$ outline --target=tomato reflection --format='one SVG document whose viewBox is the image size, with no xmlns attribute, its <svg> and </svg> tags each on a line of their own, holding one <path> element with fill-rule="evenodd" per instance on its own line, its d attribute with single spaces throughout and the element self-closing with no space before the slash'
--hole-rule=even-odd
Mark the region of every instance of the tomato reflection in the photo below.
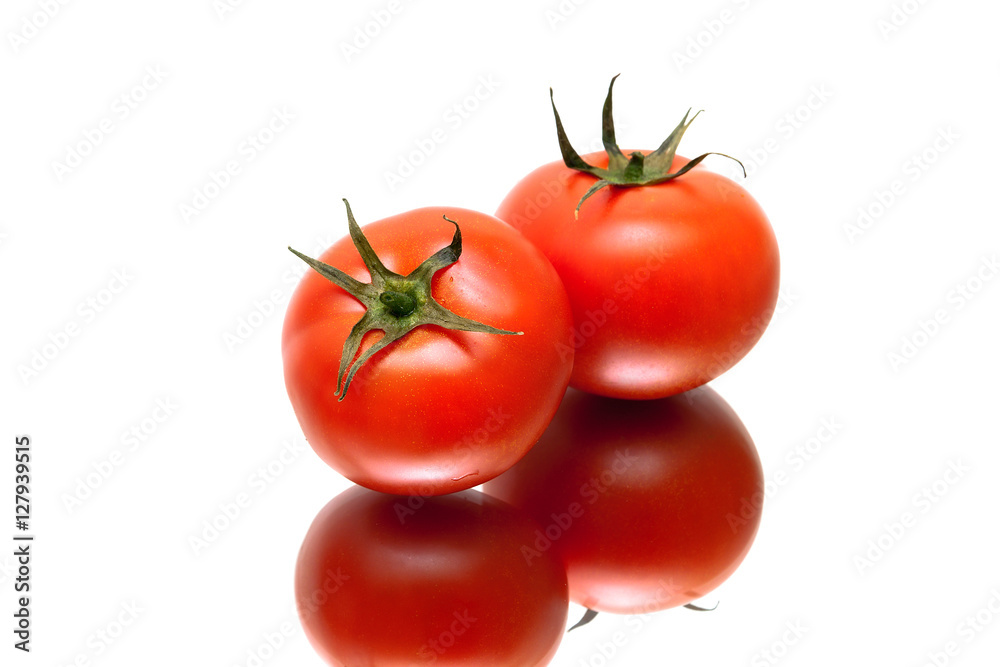
<svg viewBox="0 0 1000 667">
<path fill-rule="evenodd" d="M 642 613 L 682 605 L 706 595 L 729 577 L 745 557 L 757 532 L 763 495 L 763 476 L 759 457 L 747 429 L 726 402 L 711 388 L 702 387 L 683 394 L 652 401 L 619 400 L 569 390 L 551 425 L 528 455 L 513 468 L 485 486 L 487 492 L 531 513 L 541 525 L 529 550 L 534 554 L 558 553 L 567 568 L 571 600 L 594 610 L 621 613 Z"/>
<path fill-rule="evenodd" d="M 303 627 L 314 648 L 331 665 L 411 666 L 416 664 L 501 666 L 522 667 L 547 664 L 555 653 L 565 628 L 568 602 L 565 570 L 554 555 L 525 559 L 524 547 L 532 542 L 539 527 L 530 517 L 505 503 L 474 490 L 430 498 L 386 495 L 355 486 L 336 497 L 317 515 L 302 545 L 296 570 L 295 592 Z"/>
</svg>

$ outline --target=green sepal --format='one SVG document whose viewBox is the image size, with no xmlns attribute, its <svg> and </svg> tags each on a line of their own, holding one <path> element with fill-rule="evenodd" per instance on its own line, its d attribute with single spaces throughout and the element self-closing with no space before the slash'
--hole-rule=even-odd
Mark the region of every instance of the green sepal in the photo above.
<svg viewBox="0 0 1000 667">
<path fill-rule="evenodd" d="M 499 329 L 458 315 L 440 305 L 431 295 L 431 281 L 436 272 L 458 261 L 462 252 L 462 238 L 458 222 L 442 217 L 456 227 L 451 243 L 435 253 L 406 276 L 390 271 L 377 256 L 355 219 L 348 202 L 344 199 L 351 238 L 371 276 L 371 283 L 362 283 L 337 268 L 307 256 L 289 247 L 290 251 L 303 260 L 320 275 L 350 294 L 365 306 L 366 312 L 354 326 L 344 343 L 337 379 L 336 395 L 343 400 L 355 374 L 373 355 L 403 337 L 418 326 L 431 324 L 454 330 L 507 335 L 522 335 L 523 333 Z M 362 341 L 367 332 L 381 330 L 385 334 L 355 360 Z"/>
<path fill-rule="evenodd" d="M 674 179 L 688 172 L 710 155 L 719 155 L 733 160 L 740 164 L 745 178 L 747 170 L 739 160 L 723 153 L 709 152 L 694 158 L 675 172 L 670 171 L 679 144 L 685 132 L 701 111 L 690 117 L 690 109 L 662 144 L 654 151 L 646 155 L 636 151 L 626 157 L 618 146 L 614 126 L 612 96 L 616 75 L 610 83 L 602 114 L 602 142 L 608 157 L 608 168 L 602 168 L 591 165 L 584 160 L 571 145 L 554 102 L 554 92 L 550 87 L 550 99 L 555 119 L 559 146 L 566 167 L 594 176 L 598 181 L 583 195 L 574 212 L 577 216 L 583 202 L 598 191 L 607 186 L 636 187 L 661 183 Z"/>
</svg>

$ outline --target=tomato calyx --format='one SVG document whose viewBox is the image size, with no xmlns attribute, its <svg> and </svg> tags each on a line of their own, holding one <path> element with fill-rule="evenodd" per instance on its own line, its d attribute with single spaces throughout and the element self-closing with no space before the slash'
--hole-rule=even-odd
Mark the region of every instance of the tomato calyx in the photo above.
<svg viewBox="0 0 1000 667">
<path fill-rule="evenodd" d="M 458 315 L 439 304 L 431 293 L 431 280 L 438 271 L 458 261 L 462 251 L 462 237 L 458 223 L 443 215 L 443 219 L 455 225 L 455 233 L 450 244 L 436 252 L 405 277 L 388 269 L 375 253 L 354 217 L 348 201 L 344 199 L 351 238 L 371 276 L 372 283 L 362 283 L 337 268 L 307 256 L 289 247 L 290 251 L 304 261 L 318 273 L 353 296 L 366 307 L 365 313 L 352 329 L 345 341 L 337 377 L 337 394 L 342 402 L 357 371 L 377 352 L 403 337 L 418 326 L 432 324 L 448 329 L 505 335 L 523 335 L 523 332 L 514 332 L 500 329 Z M 384 335 L 355 360 L 363 338 L 368 331 L 381 330 Z"/>
<path fill-rule="evenodd" d="M 611 80 L 602 113 L 602 142 L 609 159 L 607 168 L 596 167 L 583 160 L 569 141 L 554 102 L 554 93 L 550 87 L 550 99 L 554 113 L 560 150 L 566 166 L 599 179 L 581 198 L 574 212 L 577 217 L 584 201 L 601 189 L 608 186 L 633 187 L 662 183 L 678 177 L 695 167 L 709 155 L 719 155 L 736 161 L 743 168 L 744 178 L 746 174 L 745 168 L 739 160 L 723 153 L 709 152 L 696 157 L 675 172 L 669 172 L 679 144 L 686 130 L 701 112 L 697 112 L 689 119 L 691 108 L 671 133 L 657 149 L 647 155 L 635 150 L 626 157 L 617 144 L 612 111 L 612 93 L 614 84 L 619 75 L 615 75 Z"/>
</svg>

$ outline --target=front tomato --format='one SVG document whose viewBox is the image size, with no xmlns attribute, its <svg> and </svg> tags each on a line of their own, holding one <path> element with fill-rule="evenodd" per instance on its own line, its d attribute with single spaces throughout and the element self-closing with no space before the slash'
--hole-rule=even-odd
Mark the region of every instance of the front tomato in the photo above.
<svg viewBox="0 0 1000 667">
<path fill-rule="evenodd" d="M 360 238 L 343 238 L 323 253 L 318 262 L 302 256 L 316 269 L 305 274 L 290 301 L 283 329 L 284 373 L 288 394 L 307 440 L 321 458 L 352 481 L 377 491 L 428 496 L 453 492 L 481 484 L 506 470 L 527 452 L 551 420 L 568 383 L 573 358 L 564 349 L 569 342 L 572 315 L 560 280 L 548 260 L 514 229 L 492 216 L 460 208 L 436 207 L 416 210 L 368 224 Z M 356 348 L 344 344 L 377 307 L 385 319 L 357 338 Z M 427 293 L 413 292 L 404 279 L 420 273 L 428 281 Z M 433 306 L 431 323 L 406 329 L 422 311 Z M 409 298 L 417 312 L 411 315 L 400 309 L 399 301 Z M 349 277 L 333 285 L 332 267 L 337 267 Z M 337 284 L 353 285 L 370 307 Z M 379 350 L 383 330 L 391 333 L 394 342 Z M 372 277 L 383 270 L 385 279 Z M 396 319 L 388 311 L 404 313 Z"/>
</svg>

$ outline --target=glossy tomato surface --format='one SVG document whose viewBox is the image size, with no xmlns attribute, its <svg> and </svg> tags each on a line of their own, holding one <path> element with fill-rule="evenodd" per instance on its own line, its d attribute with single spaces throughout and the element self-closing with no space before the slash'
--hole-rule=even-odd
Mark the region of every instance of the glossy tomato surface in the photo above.
<svg viewBox="0 0 1000 667">
<path fill-rule="evenodd" d="M 344 341 L 365 310 L 358 300 L 311 269 L 306 273 L 289 302 L 283 330 L 284 375 L 288 394 L 307 440 L 323 460 L 354 482 L 382 492 L 421 495 L 449 493 L 478 485 L 506 470 L 532 446 L 549 422 L 568 383 L 573 360 L 562 349 L 569 343 L 572 316 L 562 283 L 548 260 L 517 231 L 490 215 L 458 208 L 438 207 L 420 209 L 361 226 L 370 243 L 387 268 L 404 276 L 451 241 L 456 228 L 442 218 L 445 214 L 460 225 L 464 248 L 459 261 L 435 273 L 431 293 L 440 304 L 457 314 L 503 330 L 524 332 L 518 336 L 448 330 L 435 325 L 422 325 L 375 354 L 356 375 L 342 402 L 336 394 L 338 373 Z M 366 283 L 372 280 L 350 238 L 345 236 L 317 258 Z M 361 354 L 383 335 L 375 330 L 364 337 Z"/>
<path fill-rule="evenodd" d="M 356 667 L 408 667 L 425 664 L 494 667 L 528 667 L 547 664 L 555 654 L 565 628 L 568 605 L 566 575 L 559 561 L 551 556 L 527 561 L 521 547 L 532 540 L 538 527 L 529 517 L 504 503 L 474 490 L 427 499 L 380 494 L 356 486 L 333 499 L 316 517 L 302 545 L 295 574 L 296 599 L 302 624 L 312 645 L 330 665 Z"/>
<path fill-rule="evenodd" d="M 570 385 L 585 391 L 618 398 L 649 399 L 678 394 L 717 377 L 743 358 L 759 339 L 772 316 L 778 294 L 779 260 L 775 235 L 761 207 L 739 184 L 700 165 L 674 180 L 652 186 L 604 188 L 583 202 L 576 220 L 573 210 L 596 179 L 555 162 L 540 167 L 517 184 L 502 202 L 496 215 L 516 227 L 544 252 L 562 277 L 573 309 L 575 364 Z M 588 163 L 603 167 L 608 163 L 604 153 L 583 156 Z M 688 161 L 679 156 L 673 162 L 674 172 Z"/>
<path fill-rule="evenodd" d="M 760 461 L 752 440 L 736 414 L 713 390 L 703 387 L 678 396 L 649 401 L 620 400 L 569 390 L 548 431 L 520 463 L 485 486 L 486 491 L 530 513 L 543 527 L 532 546 L 535 554 L 559 553 L 567 569 L 572 600 L 594 610 L 621 613 L 644 613 L 685 604 L 708 594 L 732 574 L 748 552 L 758 528 L 763 497 L 763 477 Z"/>
</svg>

